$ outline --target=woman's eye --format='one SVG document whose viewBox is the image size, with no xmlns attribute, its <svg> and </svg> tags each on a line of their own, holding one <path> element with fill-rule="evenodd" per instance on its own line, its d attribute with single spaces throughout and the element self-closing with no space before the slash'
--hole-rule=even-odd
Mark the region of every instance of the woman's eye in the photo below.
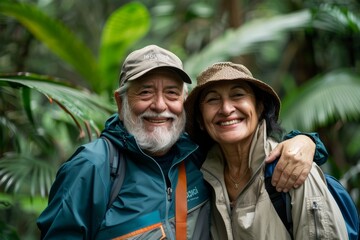
<svg viewBox="0 0 360 240">
<path fill-rule="evenodd" d="M 242 92 L 236 92 L 232 94 L 232 97 L 237 98 L 241 98 L 247 95 L 246 93 Z"/>
<path fill-rule="evenodd" d="M 241 93 L 237 93 L 233 95 L 236 97 L 241 97 L 245 95 L 246 94 Z"/>
<path fill-rule="evenodd" d="M 220 100 L 218 99 L 220 98 L 212 97 L 208 97 L 210 98 L 205 98 L 205 101 L 203 102 L 208 103 L 214 103 Z"/>
</svg>

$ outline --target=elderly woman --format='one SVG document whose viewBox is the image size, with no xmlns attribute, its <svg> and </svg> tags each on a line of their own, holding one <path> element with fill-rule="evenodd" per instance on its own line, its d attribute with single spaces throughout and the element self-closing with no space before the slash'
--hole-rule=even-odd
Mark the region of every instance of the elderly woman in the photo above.
<svg viewBox="0 0 360 240">
<path fill-rule="evenodd" d="M 275 148 L 283 132 L 278 123 L 278 119 L 280 108 L 280 99 L 274 90 L 267 84 L 253 77 L 250 71 L 242 65 L 226 62 L 214 64 L 199 75 L 197 85 L 191 92 L 186 100 L 185 107 L 190 119 L 194 120 L 187 123 L 187 130 L 191 137 L 200 145 L 211 148 L 202 167 L 205 179 L 212 188 L 211 227 L 212 239 L 279 239 L 312 239 L 316 236 L 320 239 L 347 239 L 346 227 L 340 211 L 324 181 L 323 173 L 318 166 L 314 163 L 304 184 L 298 188 L 290 190 L 292 208 L 293 236 L 289 234 L 273 206 L 265 187 L 264 178 L 265 165 L 264 160 L 271 150 Z M 319 214 L 314 215 L 311 206 L 314 202 L 320 206 Z M 322 224 L 314 224 L 318 219 Z"/>
</svg>

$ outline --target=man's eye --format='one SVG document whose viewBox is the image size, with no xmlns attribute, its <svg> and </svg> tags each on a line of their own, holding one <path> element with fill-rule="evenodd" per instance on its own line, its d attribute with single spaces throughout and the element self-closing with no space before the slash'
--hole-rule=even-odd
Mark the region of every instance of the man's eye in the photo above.
<svg viewBox="0 0 360 240">
<path fill-rule="evenodd" d="M 151 92 L 147 90 L 144 90 L 139 93 L 141 95 L 147 95 L 151 93 Z"/>
<path fill-rule="evenodd" d="M 179 92 L 175 91 L 169 91 L 168 94 L 173 95 L 180 95 Z"/>
</svg>

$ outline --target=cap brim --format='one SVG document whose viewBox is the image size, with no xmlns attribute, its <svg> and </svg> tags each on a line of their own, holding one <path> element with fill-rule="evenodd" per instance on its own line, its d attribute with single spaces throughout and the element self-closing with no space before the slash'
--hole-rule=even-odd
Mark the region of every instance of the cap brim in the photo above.
<svg viewBox="0 0 360 240">
<path fill-rule="evenodd" d="M 131 81 L 137 79 L 142 76 L 151 71 L 155 69 L 170 69 L 178 74 L 182 80 L 186 83 L 191 84 L 192 82 L 190 77 L 182 70 L 176 67 L 174 67 L 167 65 L 163 65 L 165 66 L 157 65 L 159 66 L 155 66 L 142 71 L 128 78 L 127 81 Z"/>
</svg>

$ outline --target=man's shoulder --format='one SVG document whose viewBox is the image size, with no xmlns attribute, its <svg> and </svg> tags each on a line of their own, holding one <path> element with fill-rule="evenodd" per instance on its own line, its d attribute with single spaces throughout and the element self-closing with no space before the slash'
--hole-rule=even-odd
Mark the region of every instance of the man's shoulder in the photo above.
<svg viewBox="0 0 360 240">
<path fill-rule="evenodd" d="M 83 144 L 84 145 L 79 146 L 72 156 L 67 160 L 65 164 L 68 165 L 76 165 L 80 164 L 93 165 L 99 167 L 103 165 L 107 162 L 108 151 L 106 146 L 104 140 L 103 140 L 99 138 L 91 142 Z"/>
</svg>

